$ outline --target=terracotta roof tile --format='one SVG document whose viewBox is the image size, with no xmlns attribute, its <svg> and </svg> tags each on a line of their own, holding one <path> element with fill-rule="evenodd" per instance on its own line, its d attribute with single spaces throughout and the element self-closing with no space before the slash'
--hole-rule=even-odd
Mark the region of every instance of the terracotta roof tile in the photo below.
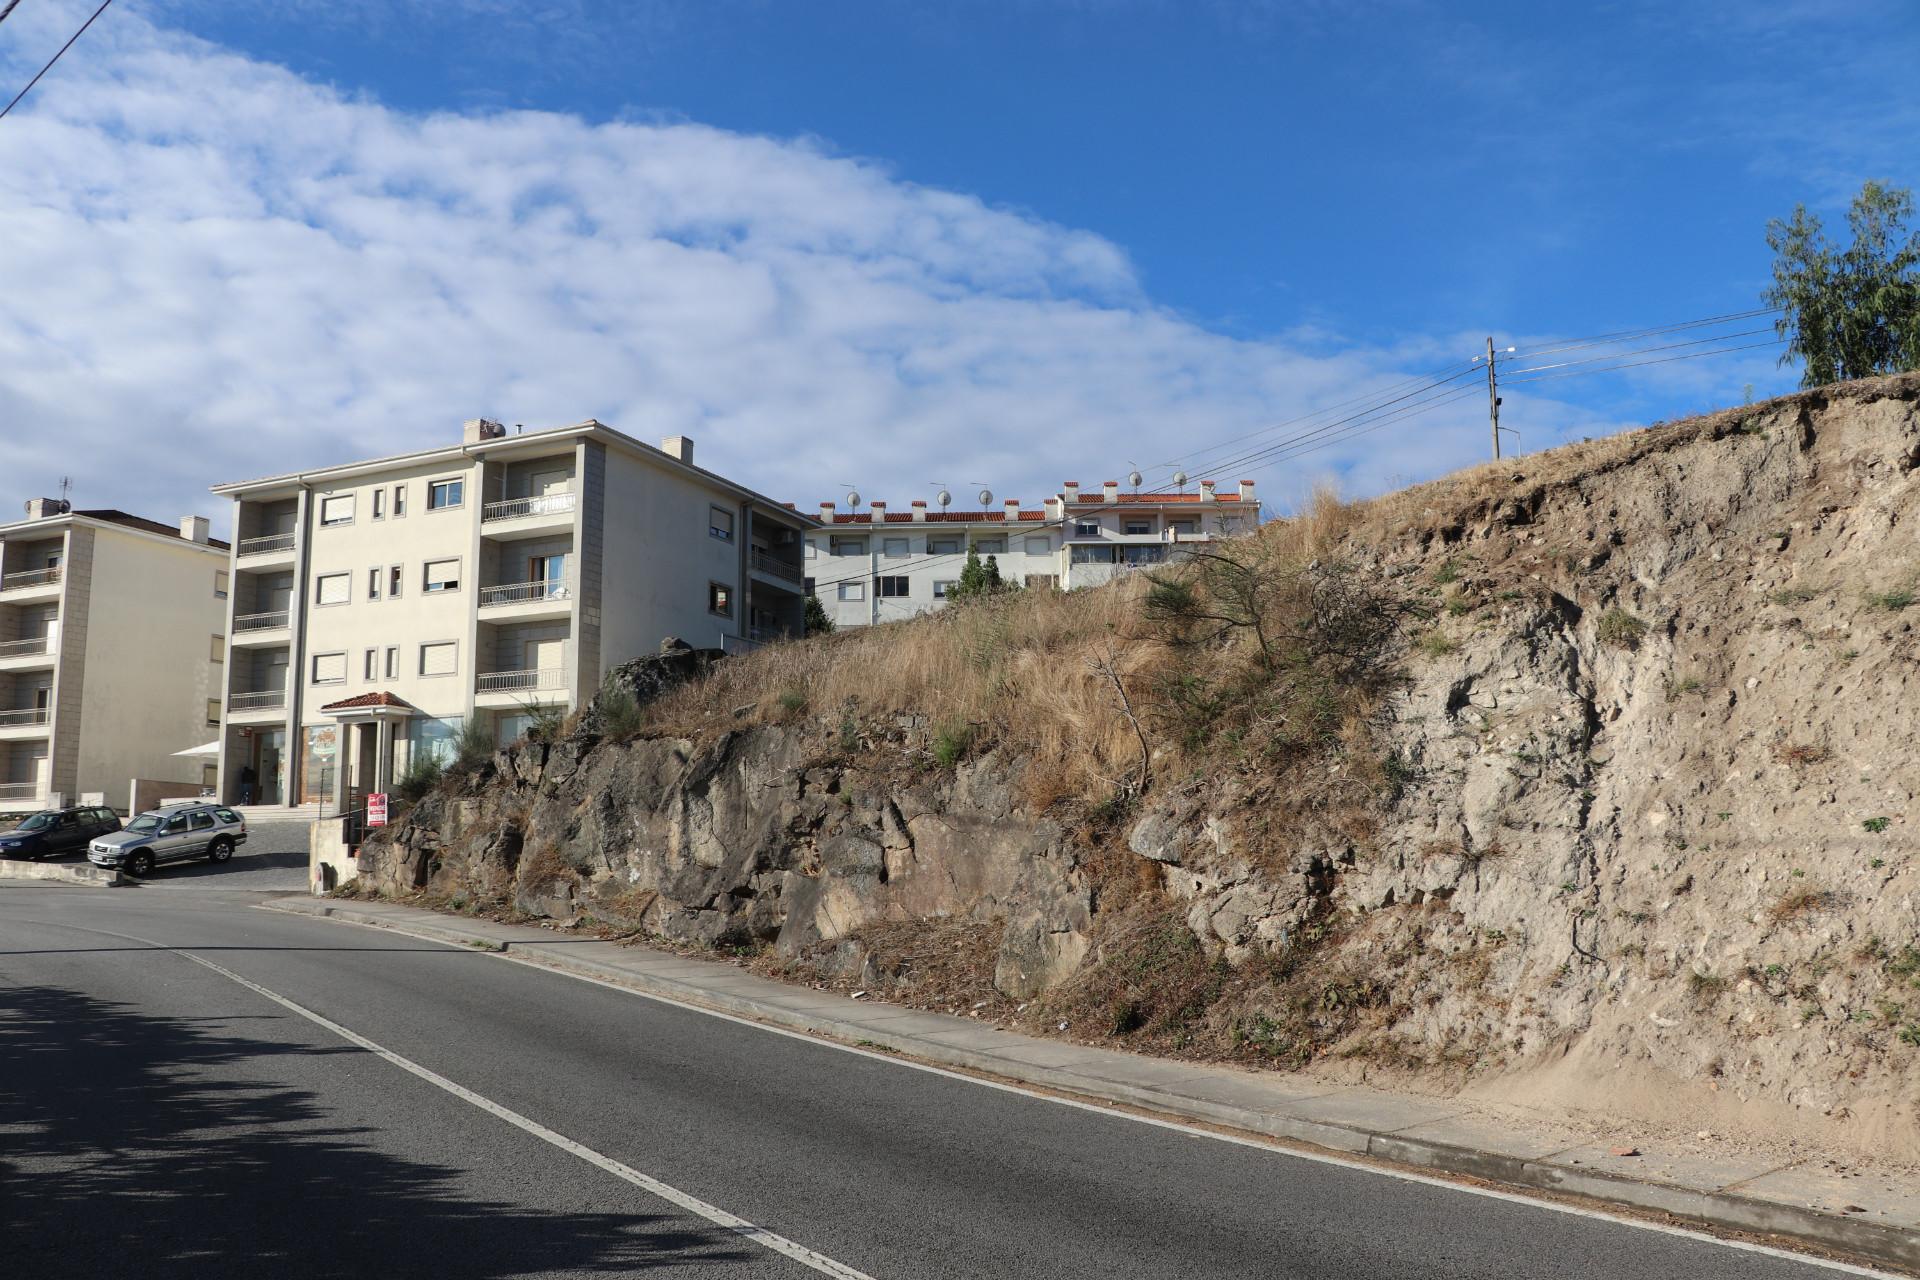
<svg viewBox="0 0 1920 1280">
<path fill-rule="evenodd" d="M 347 699 L 324 705 L 319 709 L 323 712 L 388 707 L 418 710 L 413 705 L 395 695 L 383 691 L 360 695 Z"/>
</svg>

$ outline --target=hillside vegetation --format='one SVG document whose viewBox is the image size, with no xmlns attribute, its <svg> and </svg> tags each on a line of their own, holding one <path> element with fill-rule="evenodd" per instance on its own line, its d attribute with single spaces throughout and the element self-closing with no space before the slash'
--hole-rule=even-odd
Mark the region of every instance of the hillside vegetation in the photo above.
<svg viewBox="0 0 1920 1280">
<path fill-rule="evenodd" d="M 1626 1120 L 1762 1130 L 1833 1148 L 1920 1159 L 1920 958 L 1912 820 L 1920 768 L 1909 748 L 1920 614 L 1920 376 L 1823 389 L 1491 466 L 1358 505 L 1331 499 L 1176 569 L 1073 595 L 1015 593 L 911 622 L 770 647 L 634 706 L 597 707 L 550 741 L 524 742 L 427 797 L 362 858 L 366 889 L 567 920 L 735 954 L 765 970 L 1104 1043 L 1595 1111 Z"/>
</svg>

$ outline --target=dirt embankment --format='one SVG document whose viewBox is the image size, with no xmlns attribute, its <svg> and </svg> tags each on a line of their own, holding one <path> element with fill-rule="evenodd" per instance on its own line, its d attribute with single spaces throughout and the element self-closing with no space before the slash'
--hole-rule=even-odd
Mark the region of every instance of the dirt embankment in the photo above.
<svg viewBox="0 0 1920 1280">
<path fill-rule="evenodd" d="M 668 694 L 619 732 L 595 720 L 554 744 L 523 743 L 424 801 L 362 859 L 370 888 L 624 928 L 687 945 L 731 948 L 766 969 L 1105 1042 L 1601 1113 L 1632 1123 L 1760 1132 L 1824 1148 L 1920 1161 L 1920 867 L 1914 842 L 1920 601 L 1920 376 L 1807 393 L 1475 471 L 1260 534 L 1225 565 L 1190 569 L 1173 595 L 1142 582 L 1067 598 L 1030 597 L 757 654 Z"/>
</svg>

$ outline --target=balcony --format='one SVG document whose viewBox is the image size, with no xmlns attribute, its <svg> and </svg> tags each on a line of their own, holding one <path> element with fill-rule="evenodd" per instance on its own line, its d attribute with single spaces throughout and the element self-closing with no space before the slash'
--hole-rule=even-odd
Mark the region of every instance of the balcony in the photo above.
<svg viewBox="0 0 1920 1280">
<path fill-rule="evenodd" d="M 752 549 L 750 564 L 754 571 L 776 578 L 797 588 L 803 583 L 804 575 L 800 566 L 780 558 L 769 552 L 756 547 Z"/>
<path fill-rule="evenodd" d="M 485 609 L 502 606 L 531 604 L 552 601 L 571 601 L 570 585 L 565 580 L 541 580 L 483 587 L 480 594 L 480 608 Z"/>
<path fill-rule="evenodd" d="M 54 633 L 0 643 L 0 671 L 27 670 L 52 666 L 56 655 Z"/>
<path fill-rule="evenodd" d="M 565 670 L 561 668 L 535 669 L 481 673 L 476 680 L 476 695 L 516 694 L 565 689 Z"/>
<path fill-rule="evenodd" d="M 287 694 L 284 689 L 237 692 L 229 694 L 227 706 L 230 715 L 238 717 L 283 710 L 287 701 Z"/>
<path fill-rule="evenodd" d="M 233 621 L 233 643 L 238 645 L 271 641 L 279 642 L 284 639 L 273 634 L 284 630 L 290 626 L 290 610 L 282 609 L 236 615 Z"/>
<path fill-rule="evenodd" d="M 240 559 L 293 552 L 297 535 L 287 532 L 240 539 L 237 545 L 237 555 Z"/>
<path fill-rule="evenodd" d="M 10 573 L 0 576 L 0 596 L 26 597 L 31 596 L 50 598 L 56 594 L 62 579 L 62 567 L 54 566 Z"/>
<path fill-rule="evenodd" d="M 483 523 L 537 516 L 569 514 L 575 509 L 576 495 L 571 492 L 560 492 L 540 495 L 506 499 L 485 504 L 482 513 Z"/>
<path fill-rule="evenodd" d="M 43 784 L 37 783 L 0 783 L 0 809 L 17 811 L 27 808 L 40 808 L 45 795 Z"/>
<path fill-rule="evenodd" d="M 11 737 L 44 737 L 50 721 L 50 709 L 43 707 L 0 709 L 0 735 Z"/>
</svg>

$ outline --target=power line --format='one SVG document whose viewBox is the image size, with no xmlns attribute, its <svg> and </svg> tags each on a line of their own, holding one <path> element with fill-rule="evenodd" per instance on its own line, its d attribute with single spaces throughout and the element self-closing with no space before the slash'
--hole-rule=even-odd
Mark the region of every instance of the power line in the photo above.
<svg viewBox="0 0 1920 1280">
<path fill-rule="evenodd" d="M 1648 353 L 1702 345 L 1772 332 L 1772 326 L 1721 334 L 1711 337 L 1621 352 L 1615 352 L 1573 360 L 1530 366 L 1522 369 L 1509 371 L 1508 376 L 1612 360 Z"/>
<path fill-rule="evenodd" d="M 103 2 L 73 35 L 14 97 L 4 108 L 0 108 L 0 119 L 4 119 L 11 111 L 87 30 L 113 1 L 103 0 Z M 13 6 L 9 5 L 7 12 L 11 12 Z"/>
<path fill-rule="evenodd" d="M 13 12 L 20 2 L 20 0 L 8 0 L 4 7 L 0 9 L 0 22 L 4 22 L 7 17 Z"/>
<path fill-rule="evenodd" d="M 1378 419 L 1358 423 L 1333 436 L 1291 447 L 1240 469 L 1257 472 L 1280 462 L 1291 460 L 1410 419 L 1480 394 L 1482 389 L 1476 385 L 1456 389 L 1425 402 L 1406 406 Z"/>
<path fill-rule="evenodd" d="M 1478 366 L 1469 365 L 1453 377 L 1411 393 L 1373 404 L 1352 414 L 1322 424 L 1309 430 L 1218 464 L 1202 473 L 1203 477 L 1215 478 L 1233 471 L 1266 464 L 1274 456 L 1320 437 L 1342 435 L 1341 429 L 1392 409 L 1399 403 L 1404 410 L 1441 399 L 1451 398 L 1455 389 L 1404 404 L 1411 396 L 1434 390 L 1467 374 L 1478 372 Z"/>
<path fill-rule="evenodd" d="M 1518 349 L 1518 355 L 1528 358 L 1598 345 L 1607 345 L 1663 335 L 1667 333 L 1748 319 L 1779 312 L 1783 308 L 1767 307 L 1639 330 L 1622 331 L 1570 339 L 1547 340 L 1557 345 L 1543 346 L 1523 346 Z"/>
<path fill-rule="evenodd" d="M 1518 383 L 1528 383 L 1570 376 L 1609 372 L 1621 369 L 1685 360 L 1779 345 L 1788 339 L 1777 337 L 1770 340 L 1712 350 L 1631 362 L 1597 369 L 1580 369 L 1554 373 L 1544 373 L 1514 380 Z"/>
</svg>

